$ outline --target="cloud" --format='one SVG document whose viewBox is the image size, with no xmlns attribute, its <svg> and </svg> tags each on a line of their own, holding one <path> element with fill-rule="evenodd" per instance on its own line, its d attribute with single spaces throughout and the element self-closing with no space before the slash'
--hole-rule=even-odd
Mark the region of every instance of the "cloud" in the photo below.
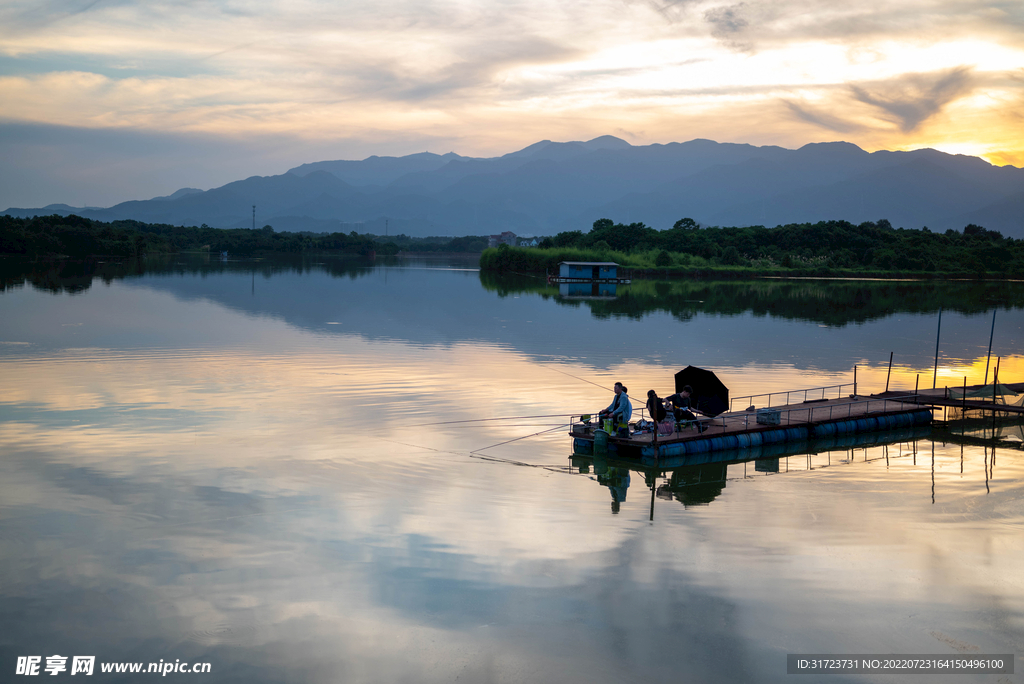
<svg viewBox="0 0 1024 684">
<path fill-rule="evenodd" d="M 580 52 L 570 47 L 539 38 L 524 37 L 485 43 L 468 44 L 457 48 L 456 60 L 432 72 L 415 76 L 405 75 L 401 64 L 395 64 L 385 73 L 376 72 L 367 85 L 379 95 L 385 95 L 396 100 L 425 102 L 443 100 L 450 104 L 450 98 L 472 97 L 482 89 L 487 90 L 499 85 L 497 80 L 502 72 L 519 67 L 556 63 L 580 56 Z M 377 87 L 382 83 L 392 84 L 382 90 Z"/>
<path fill-rule="evenodd" d="M 799 104 L 790 100 L 784 100 L 783 103 L 796 118 L 811 124 L 836 132 L 846 134 L 863 130 L 861 125 L 821 111 L 815 111 L 804 105 Z"/>
<path fill-rule="evenodd" d="M 947 144 L 1015 154 L 1024 144 L 1011 125 L 1024 85 L 1005 75 L 1024 68 L 1024 4 L 981 0 L 887 0 L 590 0 L 584 5 L 545 0 L 399 0 L 389 5 L 353 0 L 341 6 L 328 0 L 99 0 L 12 0 L 0 4 L 0 121 L 88 129 L 231 137 L 237 140 L 284 140 L 321 141 L 335 151 L 294 159 L 294 163 L 338 155 L 454 150 L 467 155 L 503 154 L 541 139 L 584 139 L 619 130 L 642 131 L 635 143 L 706 138 L 797 147 L 828 130 L 868 148 Z M 150 185 L 146 191 L 162 195 L 176 188 Z M 131 159 L 133 171 L 151 162 Z"/>
<path fill-rule="evenodd" d="M 915 3 L 886 0 L 865 0 L 855 3 L 844 0 L 745 0 L 739 3 L 714 5 L 704 10 L 702 19 L 711 29 L 711 35 L 730 48 L 747 51 L 799 41 L 824 41 L 858 45 L 877 40 L 895 40 L 906 43 L 930 43 L 954 40 L 965 35 L 985 35 L 986 39 L 1017 47 L 1024 36 L 1024 4 L 1005 2 L 977 2 L 973 0 L 921 0 Z"/>
<path fill-rule="evenodd" d="M 711 34 L 732 48 L 743 51 L 750 51 L 754 47 L 750 41 L 742 39 L 749 25 L 748 19 L 744 16 L 748 8 L 744 2 L 735 5 L 715 7 L 704 12 L 703 18 L 711 27 Z"/>
<path fill-rule="evenodd" d="M 971 92 L 974 87 L 974 79 L 971 68 L 963 66 L 937 74 L 911 74 L 903 76 L 870 90 L 865 87 L 853 85 L 851 91 L 857 100 L 881 110 L 885 118 L 896 123 L 904 133 L 912 132 L 922 123 L 939 112 L 949 103 Z"/>
<path fill-rule="evenodd" d="M 715 37 L 726 38 L 745 30 L 749 23 L 741 14 L 745 4 L 740 3 L 736 5 L 719 7 L 708 10 L 703 14 L 706 21 L 713 26 L 712 33 Z"/>
<path fill-rule="evenodd" d="M 661 2 L 658 0 L 642 0 L 642 3 L 663 17 L 666 22 L 673 24 L 680 22 L 686 17 L 688 6 L 700 4 L 700 0 L 670 0 L 666 2 Z"/>
</svg>

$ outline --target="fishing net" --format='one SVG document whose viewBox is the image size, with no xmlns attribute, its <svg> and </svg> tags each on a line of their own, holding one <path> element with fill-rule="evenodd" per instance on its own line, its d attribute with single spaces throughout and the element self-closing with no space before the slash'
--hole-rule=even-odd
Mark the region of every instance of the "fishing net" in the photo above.
<svg viewBox="0 0 1024 684">
<path fill-rule="evenodd" d="M 1020 394 L 1002 384 L 997 385 L 967 388 L 966 394 L 964 388 L 949 388 L 949 399 L 958 400 L 989 401 L 1000 404 L 1020 407 L 1024 406 L 1024 394 Z"/>
</svg>

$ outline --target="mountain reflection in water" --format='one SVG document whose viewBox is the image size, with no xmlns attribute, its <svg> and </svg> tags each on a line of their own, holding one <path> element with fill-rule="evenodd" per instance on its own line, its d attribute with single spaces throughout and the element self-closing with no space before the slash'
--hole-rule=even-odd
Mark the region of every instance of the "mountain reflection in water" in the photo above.
<svg viewBox="0 0 1024 684">
<path fill-rule="evenodd" d="M 666 311 L 680 321 L 690 320 L 695 313 L 734 315 L 748 313 L 840 326 L 874 320 L 900 313 L 934 313 L 941 309 L 969 315 L 991 311 L 993 307 L 1024 310 L 1024 282 L 971 280 L 902 280 L 756 279 L 741 281 L 695 280 L 634 280 L 629 284 L 548 284 L 539 276 L 479 272 L 481 286 L 504 297 L 531 293 L 569 306 L 587 306 L 596 318 L 625 316 L 636 319 L 653 312 Z M 359 257 L 320 255 L 273 255 L 268 257 L 225 261 L 208 255 L 185 254 L 134 260 L 0 259 L 0 291 L 26 284 L 51 292 L 83 293 L 97 280 L 108 283 L 118 279 L 170 275 L 203 277 L 222 274 L 245 274 L 267 279 L 276 275 L 322 273 L 332 277 L 354 279 L 371 275 L 376 269 L 421 264 L 436 268 L 472 268 L 477 263 L 473 255 L 414 259 L 382 258 L 373 261 Z"/>
</svg>

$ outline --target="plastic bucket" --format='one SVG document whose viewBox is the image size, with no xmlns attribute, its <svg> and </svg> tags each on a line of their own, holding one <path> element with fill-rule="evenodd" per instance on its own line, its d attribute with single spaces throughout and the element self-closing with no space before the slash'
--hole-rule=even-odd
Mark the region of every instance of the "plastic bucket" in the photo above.
<svg viewBox="0 0 1024 684">
<path fill-rule="evenodd" d="M 605 429 L 597 429 L 594 433 L 594 443 L 593 447 L 595 452 L 603 452 L 607 451 L 609 434 Z M 607 423 L 611 421 L 606 421 Z"/>
</svg>

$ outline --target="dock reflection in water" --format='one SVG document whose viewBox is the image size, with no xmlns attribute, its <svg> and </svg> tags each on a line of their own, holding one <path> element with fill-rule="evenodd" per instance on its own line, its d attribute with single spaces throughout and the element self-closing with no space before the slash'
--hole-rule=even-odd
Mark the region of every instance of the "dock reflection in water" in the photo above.
<svg viewBox="0 0 1024 684">
<path fill-rule="evenodd" d="M 558 288 L 558 293 L 562 298 L 579 299 L 614 299 L 617 295 L 617 284 L 604 282 L 593 281 L 589 283 L 559 283 Z"/>
<path fill-rule="evenodd" d="M 921 440 L 932 434 L 929 426 L 908 429 L 840 436 L 823 439 L 776 443 L 724 451 L 669 457 L 661 460 L 617 458 L 614 454 L 574 454 L 569 458 L 572 468 L 585 475 L 593 468 L 598 482 L 611 490 L 612 513 L 620 511 L 630 485 L 630 471 L 641 474 L 648 489 L 656 489 L 658 498 L 678 501 L 688 507 L 711 504 L 725 489 L 729 467 L 742 466 L 742 477 L 746 477 L 748 466 L 752 463 L 754 472 L 773 474 L 791 472 L 790 460 L 800 461 L 806 459 L 806 468 L 793 467 L 793 472 L 834 465 L 854 463 L 853 451 L 862 449 L 865 462 L 867 447 L 881 447 L 887 457 L 890 444 L 900 445 L 900 456 L 905 444 L 907 453 L 916 454 Z"/>
<path fill-rule="evenodd" d="M 611 495 L 613 513 L 619 513 L 629 491 L 632 473 L 638 474 L 652 494 L 650 520 L 654 520 L 654 498 L 679 501 L 685 507 L 709 505 L 722 494 L 730 478 L 745 479 L 753 476 L 808 472 L 817 469 L 843 465 L 853 467 L 874 461 L 884 461 L 887 466 L 897 459 L 909 458 L 915 467 L 922 451 L 929 451 L 923 456 L 931 459 L 931 500 L 935 504 L 935 444 L 948 442 L 960 446 L 960 473 L 963 474 L 964 445 L 982 447 L 984 456 L 983 472 L 985 491 L 994 474 L 997 449 L 1024 452 L 1024 420 L 1010 417 L 997 426 L 991 418 L 969 428 L 960 422 L 936 428 L 922 427 L 791 443 L 782 443 L 749 448 L 670 457 L 657 464 L 648 458 L 632 459 L 608 453 L 574 454 L 570 457 L 571 467 L 579 474 L 590 475 L 591 469 L 598 484 L 608 488 Z"/>
</svg>

